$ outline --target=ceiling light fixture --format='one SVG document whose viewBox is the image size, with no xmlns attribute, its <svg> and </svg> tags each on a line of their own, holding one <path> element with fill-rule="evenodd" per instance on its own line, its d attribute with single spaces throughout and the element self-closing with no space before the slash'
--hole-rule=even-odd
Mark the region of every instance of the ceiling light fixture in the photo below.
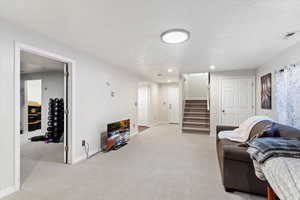
<svg viewBox="0 0 300 200">
<path fill-rule="evenodd" d="M 210 67 L 211 70 L 214 70 L 215 68 L 214 64 L 213 66 L 212 64 Z"/>
<path fill-rule="evenodd" d="M 181 29 L 171 29 L 166 31 L 161 34 L 161 39 L 164 43 L 171 44 L 179 44 L 184 42 L 190 39 L 190 34 L 187 30 Z"/>
<path fill-rule="evenodd" d="M 166 81 L 170 83 L 172 81 L 170 80 Z"/>
<path fill-rule="evenodd" d="M 168 69 L 169 74 L 170 73 L 173 72 L 173 69 Z"/>
</svg>

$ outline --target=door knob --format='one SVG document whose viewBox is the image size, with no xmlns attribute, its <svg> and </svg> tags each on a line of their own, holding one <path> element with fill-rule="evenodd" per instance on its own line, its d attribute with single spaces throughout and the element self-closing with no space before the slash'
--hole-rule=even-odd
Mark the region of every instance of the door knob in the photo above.
<svg viewBox="0 0 300 200">
<path fill-rule="evenodd" d="M 222 110 L 223 113 L 225 113 L 225 110 Z"/>
</svg>

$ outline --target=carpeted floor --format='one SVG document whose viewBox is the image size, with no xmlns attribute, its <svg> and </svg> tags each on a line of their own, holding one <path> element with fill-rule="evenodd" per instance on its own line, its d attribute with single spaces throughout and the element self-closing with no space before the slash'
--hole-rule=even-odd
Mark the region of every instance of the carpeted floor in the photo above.
<svg viewBox="0 0 300 200">
<path fill-rule="evenodd" d="M 23 181 L 22 190 L 4 199 L 9 200 L 111 200 L 260 200 L 264 198 L 241 193 L 225 193 L 221 184 L 221 180 L 217 162 L 215 147 L 215 139 L 207 135 L 187 134 L 181 134 L 177 125 L 162 125 L 145 130 L 141 135 L 134 136 L 131 140 L 129 144 L 117 151 L 113 151 L 108 153 L 102 153 L 78 164 L 70 166 L 50 161 L 46 159 L 39 161 L 33 161 L 28 157 L 23 157 L 22 173 L 28 173 L 25 180 Z M 31 170 L 23 170 L 30 166 Z"/>
</svg>

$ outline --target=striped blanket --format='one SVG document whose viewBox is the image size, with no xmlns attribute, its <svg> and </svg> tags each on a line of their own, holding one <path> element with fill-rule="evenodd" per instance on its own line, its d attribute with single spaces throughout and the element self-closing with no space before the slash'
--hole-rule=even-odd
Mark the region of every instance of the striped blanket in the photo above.
<svg viewBox="0 0 300 200">
<path fill-rule="evenodd" d="M 300 158 L 300 141 L 298 140 L 294 140 L 282 138 L 265 137 L 267 138 L 259 138 L 252 140 L 246 143 L 250 146 L 249 147 L 247 151 L 250 155 L 250 157 L 259 163 L 263 163 L 268 159 L 272 157 L 285 157 L 296 158 Z"/>
</svg>

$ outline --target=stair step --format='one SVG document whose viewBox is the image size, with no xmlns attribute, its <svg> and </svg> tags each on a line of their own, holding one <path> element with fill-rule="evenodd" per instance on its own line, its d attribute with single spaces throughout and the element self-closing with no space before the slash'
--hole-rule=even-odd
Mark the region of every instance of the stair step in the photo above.
<svg viewBox="0 0 300 200">
<path fill-rule="evenodd" d="M 207 103 L 193 103 L 187 102 L 189 103 L 185 103 L 185 105 L 196 106 L 207 106 Z"/>
<path fill-rule="evenodd" d="M 185 116 L 182 118 L 187 119 L 195 119 L 202 120 L 211 119 L 208 117 L 201 117 L 189 116 Z"/>
<path fill-rule="evenodd" d="M 209 117 L 209 113 L 197 112 L 184 112 L 184 117 L 189 117 L 187 116 L 194 117 Z"/>
<path fill-rule="evenodd" d="M 202 118 L 204 119 L 198 118 L 184 118 L 183 121 L 183 123 L 187 122 L 191 122 L 204 123 L 210 124 L 210 119 L 208 118 Z"/>
<path fill-rule="evenodd" d="M 185 128 L 210 128 L 210 124 L 208 123 L 188 123 L 184 122 L 182 127 Z"/>
<path fill-rule="evenodd" d="M 182 131 L 185 132 L 191 132 L 189 131 L 196 132 L 204 132 L 209 133 L 210 131 L 210 129 L 208 128 L 202 128 L 188 127 L 182 127 Z"/>
<path fill-rule="evenodd" d="M 206 107 L 194 106 L 187 106 L 186 104 L 185 108 L 188 109 L 206 109 Z"/>
<path fill-rule="evenodd" d="M 195 107 L 186 107 L 183 109 L 188 110 L 194 111 L 192 110 L 196 111 L 200 112 L 198 111 L 202 112 L 200 111 L 205 112 L 209 111 L 206 109 L 208 108 Z"/>
<path fill-rule="evenodd" d="M 207 103 L 207 100 L 185 100 L 186 103 Z"/>
<path fill-rule="evenodd" d="M 186 125 L 184 124 L 191 125 L 205 125 L 209 126 L 209 123 L 201 122 L 192 122 L 184 121 L 183 124 Z"/>
<path fill-rule="evenodd" d="M 207 115 L 210 113 L 208 112 L 204 112 L 198 111 L 200 112 L 194 111 L 186 111 L 183 113 L 188 114 L 203 114 Z"/>
</svg>

